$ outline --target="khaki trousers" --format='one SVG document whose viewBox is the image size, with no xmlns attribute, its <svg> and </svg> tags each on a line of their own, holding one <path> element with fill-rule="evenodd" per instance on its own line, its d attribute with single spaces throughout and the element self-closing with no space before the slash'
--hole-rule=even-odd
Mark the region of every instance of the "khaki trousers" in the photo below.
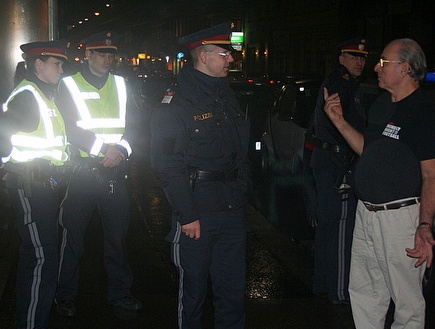
<svg viewBox="0 0 435 329">
<path fill-rule="evenodd" d="M 405 248 L 414 246 L 414 237 L 419 218 L 420 203 L 395 210 L 379 211 L 375 212 L 367 210 L 362 201 L 358 201 L 352 249 L 349 291 L 354 321 L 357 329 L 380 329 L 384 328 L 385 319 L 391 298 L 395 304 L 394 322 L 391 328 L 424 329 L 425 309 L 425 302 L 422 292 L 422 280 L 425 268 L 425 264 L 417 268 L 414 267 L 416 260 L 407 256 Z"/>
</svg>

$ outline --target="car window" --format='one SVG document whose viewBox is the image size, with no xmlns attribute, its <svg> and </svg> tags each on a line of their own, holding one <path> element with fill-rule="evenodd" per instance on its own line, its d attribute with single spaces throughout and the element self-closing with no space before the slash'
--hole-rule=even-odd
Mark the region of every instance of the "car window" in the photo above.
<svg viewBox="0 0 435 329">
<path fill-rule="evenodd" d="M 295 86 L 289 84 L 284 87 L 280 96 L 277 103 L 277 108 L 278 116 L 279 120 L 286 121 L 291 121 L 294 115 L 296 108 L 296 97 Z"/>
<path fill-rule="evenodd" d="M 235 93 L 237 99 L 243 112 L 249 117 L 253 114 L 258 112 L 266 114 L 268 110 L 273 103 L 274 98 L 271 89 L 266 85 L 255 84 L 241 83 L 232 83 L 231 87 Z"/>
<path fill-rule="evenodd" d="M 304 128 L 307 128 L 313 112 L 315 108 L 320 84 L 308 84 L 306 85 L 299 85 L 297 88 L 297 102 L 296 111 L 294 115 L 293 121 L 298 125 Z"/>
<path fill-rule="evenodd" d="M 290 84 L 286 85 L 282 90 L 276 105 L 276 110 L 278 114 L 278 119 L 284 121 L 291 121 L 303 128 L 307 128 L 316 104 L 317 96 L 321 81 L 318 82 L 310 83 L 303 84 L 305 83 Z"/>
</svg>

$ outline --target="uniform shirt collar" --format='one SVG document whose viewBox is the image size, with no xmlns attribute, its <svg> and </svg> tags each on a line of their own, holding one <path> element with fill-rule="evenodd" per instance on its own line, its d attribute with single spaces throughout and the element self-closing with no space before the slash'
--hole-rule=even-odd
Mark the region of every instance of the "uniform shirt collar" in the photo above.
<svg viewBox="0 0 435 329">
<path fill-rule="evenodd" d="M 96 88 L 101 89 L 105 84 L 106 83 L 109 76 L 109 72 L 101 77 L 99 77 L 95 75 L 90 71 L 89 66 L 88 64 L 83 64 L 82 74 L 86 81 Z"/>
<path fill-rule="evenodd" d="M 27 80 L 36 84 L 38 87 L 48 99 L 53 100 L 55 95 L 57 91 L 57 85 L 49 84 L 41 80 L 33 73 L 28 73 L 26 77 Z"/>
<path fill-rule="evenodd" d="M 219 92 L 222 88 L 225 89 L 223 82 L 226 81 L 224 78 L 210 76 L 194 68 L 190 61 L 183 68 L 180 72 L 178 79 L 181 83 L 181 88 L 192 91 L 193 87 L 199 93 L 203 93 L 210 94 L 215 92 Z"/>
</svg>

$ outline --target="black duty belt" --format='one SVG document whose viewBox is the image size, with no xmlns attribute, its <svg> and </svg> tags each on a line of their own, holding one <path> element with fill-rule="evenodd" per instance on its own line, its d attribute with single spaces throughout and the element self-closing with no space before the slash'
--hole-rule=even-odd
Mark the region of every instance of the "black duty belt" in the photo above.
<svg viewBox="0 0 435 329">
<path fill-rule="evenodd" d="M 95 165 L 100 165 L 100 164 L 104 159 L 104 157 L 82 157 L 76 156 L 71 158 L 71 162 L 72 162 L 76 164 L 80 164 Z"/>
<path fill-rule="evenodd" d="M 203 181 L 204 182 L 218 181 L 225 182 L 235 181 L 236 179 L 240 178 L 241 171 L 240 169 L 224 172 L 226 171 L 210 171 L 200 170 L 196 168 L 191 167 L 189 170 L 189 178 L 192 191 L 195 191 L 196 189 L 197 182 Z"/>
<path fill-rule="evenodd" d="M 240 170 L 235 170 L 227 172 L 215 171 L 211 171 L 197 170 L 193 173 L 196 175 L 196 179 L 199 181 L 222 181 L 224 182 L 233 181 L 239 178 L 239 174 Z"/>
<path fill-rule="evenodd" d="M 387 210 L 393 210 L 412 205 L 419 203 L 420 203 L 420 199 L 421 198 L 418 197 L 414 198 L 402 201 L 388 203 L 382 204 L 372 204 L 367 202 L 363 202 L 366 208 L 370 211 L 374 211 L 374 212 L 378 211 Z"/>
<path fill-rule="evenodd" d="M 19 176 L 21 180 L 21 186 L 19 187 L 24 189 L 25 196 L 29 198 L 32 197 L 32 183 L 41 183 L 52 188 L 58 187 L 60 182 L 64 180 L 65 177 L 71 173 L 71 168 L 65 165 L 59 166 L 53 165 L 51 161 L 43 159 L 35 159 L 31 161 L 20 163 L 13 163 L 9 162 L 5 164 L 5 169 L 6 171 Z"/>
<path fill-rule="evenodd" d="M 36 159 L 31 161 L 18 163 L 14 163 L 8 162 L 5 166 L 6 171 L 8 171 L 19 174 L 26 171 L 31 172 L 35 175 L 44 176 L 42 175 L 61 174 L 67 174 L 70 168 L 68 166 L 64 165 L 57 166 L 53 165 L 51 161 L 43 159 Z"/>
<path fill-rule="evenodd" d="M 354 152 L 348 148 L 334 144 L 324 142 L 316 138 L 314 140 L 315 147 L 316 146 L 322 149 L 323 149 L 336 153 L 340 154 L 346 157 L 354 154 Z"/>
<path fill-rule="evenodd" d="M 101 163 L 105 157 L 75 157 L 70 161 L 73 165 L 78 167 L 78 170 L 97 170 L 108 174 L 115 173 L 120 173 L 125 174 L 128 167 L 128 159 L 121 161 L 117 166 L 113 167 L 104 167 Z"/>
</svg>

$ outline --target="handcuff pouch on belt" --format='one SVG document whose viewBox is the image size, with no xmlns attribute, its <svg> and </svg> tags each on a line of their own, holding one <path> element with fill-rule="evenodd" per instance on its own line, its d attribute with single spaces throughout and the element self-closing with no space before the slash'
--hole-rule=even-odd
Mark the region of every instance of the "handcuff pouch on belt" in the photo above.
<svg viewBox="0 0 435 329">
<path fill-rule="evenodd" d="M 234 181 L 241 178 L 241 170 L 237 169 L 230 171 L 224 172 L 226 171 L 207 171 L 192 167 L 189 167 L 189 180 L 192 191 L 196 191 L 197 182 L 204 181 L 204 182 L 208 181 L 209 182 L 214 181 L 227 182 Z"/>
<path fill-rule="evenodd" d="M 342 147 L 338 145 L 327 143 L 315 138 L 315 145 L 320 148 L 330 151 L 340 156 L 334 157 L 337 161 L 338 170 L 337 175 L 335 182 L 334 187 L 337 192 L 341 194 L 349 192 L 352 188 L 348 183 L 344 181 L 345 176 L 349 171 L 351 167 L 354 163 L 358 155 L 353 151 L 347 148 Z"/>
</svg>

